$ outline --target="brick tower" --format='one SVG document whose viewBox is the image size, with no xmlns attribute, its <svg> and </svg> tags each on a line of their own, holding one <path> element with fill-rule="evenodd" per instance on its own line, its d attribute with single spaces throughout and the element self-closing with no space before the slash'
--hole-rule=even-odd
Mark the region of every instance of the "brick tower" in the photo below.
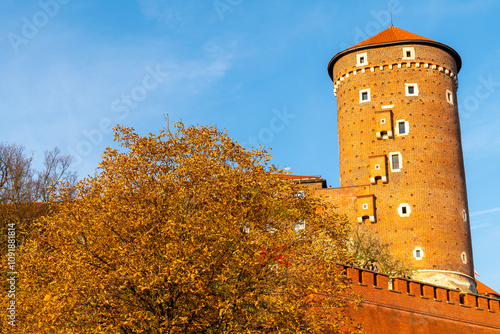
<svg viewBox="0 0 500 334">
<path fill-rule="evenodd" d="M 415 279 L 468 291 L 475 291 L 474 273 L 464 168 L 456 93 L 458 86 L 457 74 L 461 66 L 461 59 L 457 52 L 446 45 L 392 26 L 380 33 L 335 55 L 328 65 L 328 72 L 333 81 L 337 102 L 341 189 L 353 189 L 354 198 L 353 220 L 371 226 L 383 241 L 389 244 L 393 253 L 412 260 L 413 267 L 417 269 Z"/>
</svg>

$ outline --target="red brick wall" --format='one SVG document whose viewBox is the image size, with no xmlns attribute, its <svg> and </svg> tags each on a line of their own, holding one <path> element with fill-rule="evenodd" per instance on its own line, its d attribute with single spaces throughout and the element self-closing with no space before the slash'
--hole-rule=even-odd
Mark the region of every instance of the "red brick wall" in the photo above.
<svg viewBox="0 0 500 334">
<path fill-rule="evenodd" d="M 461 294 L 457 291 L 409 280 L 399 279 L 393 279 L 392 291 L 389 287 L 389 277 L 385 275 L 376 273 L 370 271 L 347 267 L 347 275 L 351 278 L 354 292 L 363 298 L 361 307 L 349 310 L 349 315 L 353 317 L 359 322 L 364 323 L 364 329 L 367 334 L 410 333 L 432 334 L 483 333 L 500 333 L 500 304 L 498 300 L 471 294 Z"/>
</svg>

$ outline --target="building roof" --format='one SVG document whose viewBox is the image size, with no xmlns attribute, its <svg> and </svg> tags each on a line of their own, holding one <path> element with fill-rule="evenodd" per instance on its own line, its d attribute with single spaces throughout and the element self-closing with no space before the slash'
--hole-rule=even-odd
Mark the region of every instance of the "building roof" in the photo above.
<svg viewBox="0 0 500 334">
<path fill-rule="evenodd" d="M 301 175 L 283 174 L 278 175 L 283 179 L 291 180 L 297 183 L 312 183 L 316 184 L 317 183 L 321 183 L 321 188 L 325 188 L 327 187 L 326 180 L 324 179 L 320 176 L 303 176 Z"/>
<path fill-rule="evenodd" d="M 461 63 L 461 58 L 457 52 L 452 48 L 442 43 L 430 39 L 404 30 L 393 26 L 392 26 L 367 39 L 336 54 L 330 61 L 328 65 L 328 74 L 333 81 L 333 68 L 336 62 L 342 57 L 350 53 L 366 49 L 404 44 L 420 44 L 433 46 L 441 49 L 447 52 L 454 57 L 457 65 L 457 73 L 460 71 L 462 62 Z"/>
<path fill-rule="evenodd" d="M 297 180 L 304 180 L 306 179 L 311 180 L 315 179 L 319 181 L 320 179 L 321 181 L 321 177 L 317 176 L 306 176 L 287 174 L 280 174 L 280 177 L 284 179 Z"/>
<path fill-rule="evenodd" d="M 349 48 L 352 48 L 360 46 L 377 44 L 382 43 L 387 43 L 401 41 L 415 40 L 419 40 L 436 42 L 432 40 L 404 30 L 393 26 L 391 26 L 385 30 Z"/>
<path fill-rule="evenodd" d="M 476 288 L 478 293 L 481 294 L 492 295 L 496 297 L 500 297 L 500 294 L 495 291 L 481 282 L 477 280 L 476 281 L 477 285 Z"/>
</svg>

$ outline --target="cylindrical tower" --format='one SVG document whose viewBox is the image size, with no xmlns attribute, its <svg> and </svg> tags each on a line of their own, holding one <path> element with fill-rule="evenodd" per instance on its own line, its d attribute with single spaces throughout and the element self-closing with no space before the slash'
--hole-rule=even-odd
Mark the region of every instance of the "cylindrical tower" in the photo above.
<svg viewBox="0 0 500 334">
<path fill-rule="evenodd" d="M 341 187 L 370 185 L 370 203 L 361 198 L 360 210 L 367 209 L 372 201 L 375 209 L 368 215 L 358 214 L 358 221 L 369 224 L 384 242 L 389 244 L 394 254 L 411 259 L 413 267 L 418 269 L 416 278 L 429 282 L 475 292 L 474 273 L 465 178 L 456 94 L 458 86 L 457 74 L 461 66 L 461 59 L 456 51 L 443 44 L 392 26 L 380 33 L 335 55 L 328 65 L 328 72 L 333 81 L 337 101 Z"/>
</svg>

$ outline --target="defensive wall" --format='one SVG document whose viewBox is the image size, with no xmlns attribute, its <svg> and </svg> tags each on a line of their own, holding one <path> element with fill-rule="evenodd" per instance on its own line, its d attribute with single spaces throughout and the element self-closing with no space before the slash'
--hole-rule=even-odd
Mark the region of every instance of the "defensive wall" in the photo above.
<svg viewBox="0 0 500 334">
<path fill-rule="evenodd" d="M 353 291 L 363 299 L 360 308 L 348 310 L 348 314 L 358 321 L 364 324 L 364 329 L 367 334 L 407 333 L 430 334 L 445 334 L 450 333 L 457 334 L 466 333 L 483 334 L 500 332 L 500 300 L 486 296 L 470 293 L 463 293 L 456 289 L 450 289 L 409 279 L 396 278 L 380 273 L 353 267 L 344 267 L 346 274 L 351 279 Z"/>
</svg>

